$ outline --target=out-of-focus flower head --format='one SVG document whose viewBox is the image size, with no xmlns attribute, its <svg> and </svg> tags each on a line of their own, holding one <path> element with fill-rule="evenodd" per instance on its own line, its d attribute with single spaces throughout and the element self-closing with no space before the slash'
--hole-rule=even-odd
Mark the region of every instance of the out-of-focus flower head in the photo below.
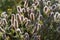
<svg viewBox="0 0 60 40">
<path fill-rule="evenodd" d="M 51 12 L 50 15 L 53 15 L 54 13 L 55 12 Z"/>
<path fill-rule="evenodd" d="M 59 12 L 56 12 L 54 16 L 54 20 L 55 22 L 59 22 L 60 18 L 60 16 Z"/>
<path fill-rule="evenodd" d="M 24 21 L 24 17 L 25 16 L 21 15 L 21 21 Z"/>
<path fill-rule="evenodd" d="M 38 40 L 38 36 L 37 33 L 34 33 L 33 36 L 32 36 L 34 40 Z"/>
<path fill-rule="evenodd" d="M 34 3 L 32 3 L 36 5 L 34 6 L 38 6 L 39 5 L 39 1 L 37 0 L 33 0 Z"/>
<path fill-rule="evenodd" d="M 60 2 L 60 0 L 54 0 L 57 1 L 59 4 Z"/>
<path fill-rule="evenodd" d="M 17 28 L 16 31 L 21 34 L 22 34 L 21 29 Z"/>
<path fill-rule="evenodd" d="M 56 30 L 59 34 L 60 32 L 60 26 L 59 27 L 58 26 Z"/>
<path fill-rule="evenodd" d="M 50 9 L 53 11 L 57 10 L 58 7 L 57 4 L 53 4 Z"/>
<path fill-rule="evenodd" d="M 34 33 L 32 37 L 38 36 L 37 35 L 37 33 Z"/>
<path fill-rule="evenodd" d="M 34 13 L 31 12 L 30 17 L 30 19 L 34 21 L 35 19 Z"/>
<path fill-rule="evenodd" d="M 2 36 L 3 39 L 6 40 L 6 35 L 5 32 Z"/>
<path fill-rule="evenodd" d="M 32 6 L 34 9 L 35 11 L 37 8 L 37 7 L 33 2 Z"/>
<path fill-rule="evenodd" d="M 24 19 L 24 23 L 27 23 L 28 19 L 28 18 L 25 17 Z"/>
<path fill-rule="evenodd" d="M 12 14 L 11 17 L 11 25 L 15 27 L 15 14 Z"/>
<path fill-rule="evenodd" d="M 41 35 L 38 35 L 38 40 L 41 40 Z"/>
<path fill-rule="evenodd" d="M 27 12 L 27 8 L 23 8 L 23 11 L 24 13 Z"/>
<path fill-rule="evenodd" d="M 0 27 L 0 32 L 6 33 L 5 32 L 5 30 L 4 29 Z"/>
<path fill-rule="evenodd" d="M 7 16 L 6 12 L 2 12 L 1 16 L 5 18 L 7 18 Z"/>
<path fill-rule="evenodd" d="M 13 23 L 15 20 L 15 15 L 13 13 L 11 16 L 11 22 Z"/>
<path fill-rule="evenodd" d="M 3 26 L 7 25 L 7 22 L 5 18 L 3 18 L 2 21 L 2 26 L 5 25 Z"/>
<path fill-rule="evenodd" d="M 18 22 L 19 24 L 21 21 L 21 15 L 17 14 L 16 15 L 16 19 Z"/>
<path fill-rule="evenodd" d="M 34 3 L 36 0 L 33 0 Z"/>
<path fill-rule="evenodd" d="M 22 8 L 19 6 L 17 6 L 17 12 L 20 13 L 22 12 Z"/>
<path fill-rule="evenodd" d="M 47 1 L 47 5 L 50 6 L 51 6 L 51 1 Z"/>
<path fill-rule="evenodd" d="M 18 22 L 15 18 L 15 28 L 18 28 Z"/>
<path fill-rule="evenodd" d="M 41 24 L 38 23 L 37 27 L 37 31 L 41 28 Z"/>
<path fill-rule="evenodd" d="M 46 5 L 43 9 L 43 11 L 45 14 L 49 14 L 50 10 L 51 9 L 47 6 Z"/>
<path fill-rule="evenodd" d="M 33 13 L 34 13 L 34 7 L 31 7 L 30 11 Z"/>
<path fill-rule="evenodd" d="M 29 34 L 26 32 L 24 35 L 24 39 L 27 40 L 29 40 Z"/>
<path fill-rule="evenodd" d="M 47 2 L 45 0 L 41 0 L 42 3 L 43 1 L 43 5 L 47 5 Z"/>
<path fill-rule="evenodd" d="M 28 7 L 28 0 L 26 0 L 24 3 L 24 7 Z"/>
<path fill-rule="evenodd" d="M 33 27 L 32 33 L 33 33 L 37 32 L 37 28 L 38 24 L 36 24 L 38 23 L 34 24 L 34 29 Z"/>
<path fill-rule="evenodd" d="M 40 21 L 44 19 L 42 15 L 40 14 L 37 19 L 39 21 Z"/>
<path fill-rule="evenodd" d="M 31 25 L 31 21 L 28 19 L 25 25 L 27 29 L 28 28 L 32 26 L 29 25 Z"/>
<path fill-rule="evenodd" d="M 38 18 L 41 14 L 39 9 L 35 15 L 36 18 Z"/>
<path fill-rule="evenodd" d="M 19 16 L 21 16 L 17 13 L 15 17 L 17 19 L 15 20 L 19 20 Z"/>
<path fill-rule="evenodd" d="M 27 11 L 28 13 L 30 9 L 30 8 L 28 6 Z"/>
</svg>

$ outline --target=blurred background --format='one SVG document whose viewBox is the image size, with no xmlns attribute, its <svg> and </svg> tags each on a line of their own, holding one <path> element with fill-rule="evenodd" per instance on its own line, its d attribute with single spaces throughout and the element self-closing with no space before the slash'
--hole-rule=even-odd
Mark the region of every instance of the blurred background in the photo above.
<svg viewBox="0 0 60 40">
<path fill-rule="evenodd" d="M 60 0 L 0 0 L 0 40 L 60 40 Z"/>
</svg>

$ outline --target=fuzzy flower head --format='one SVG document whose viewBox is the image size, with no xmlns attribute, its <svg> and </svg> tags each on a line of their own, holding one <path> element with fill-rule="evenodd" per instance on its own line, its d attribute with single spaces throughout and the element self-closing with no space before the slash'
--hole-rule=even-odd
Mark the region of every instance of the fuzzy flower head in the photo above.
<svg viewBox="0 0 60 40">
<path fill-rule="evenodd" d="M 4 17 L 2 20 L 2 25 L 6 25 L 7 23 L 6 19 Z"/>
<path fill-rule="evenodd" d="M 19 6 L 17 6 L 17 12 L 20 13 L 22 12 L 22 8 Z"/>
<path fill-rule="evenodd" d="M 28 18 L 25 17 L 24 19 L 24 23 L 27 23 L 28 19 Z"/>
<path fill-rule="evenodd" d="M 25 28 L 30 28 L 31 26 L 30 27 L 31 21 L 28 19 L 25 25 L 27 27 Z"/>
<path fill-rule="evenodd" d="M 55 12 L 51 12 L 50 15 L 53 15 L 54 13 Z"/>
<path fill-rule="evenodd" d="M 19 24 L 21 21 L 21 15 L 17 14 L 16 15 L 16 19 L 18 22 Z"/>
<path fill-rule="evenodd" d="M 15 14 L 12 14 L 11 17 L 11 25 L 15 26 Z"/>
<path fill-rule="evenodd" d="M 35 32 L 37 32 L 41 27 L 42 26 L 38 23 L 36 23 L 35 26 Z"/>
<path fill-rule="evenodd" d="M 29 34 L 27 33 L 24 34 L 24 39 L 27 40 L 29 40 Z"/>
<path fill-rule="evenodd" d="M 50 8 L 47 6 L 46 5 L 43 9 L 43 11 L 46 15 L 47 14 L 50 12 Z"/>
<path fill-rule="evenodd" d="M 1 16 L 5 18 L 7 18 L 7 16 L 6 12 L 2 12 Z"/>
<path fill-rule="evenodd" d="M 47 5 L 50 6 L 51 6 L 51 1 L 47 1 Z"/>
<path fill-rule="evenodd" d="M 57 4 L 53 4 L 50 9 L 53 11 L 57 10 L 58 7 Z"/>
<path fill-rule="evenodd" d="M 30 8 L 28 6 L 27 8 L 27 12 L 29 12 Z"/>
<path fill-rule="evenodd" d="M 15 15 L 13 13 L 11 16 L 11 22 L 12 24 L 15 20 Z"/>
<path fill-rule="evenodd" d="M 34 40 L 38 40 L 38 36 L 37 33 L 34 33 L 33 36 L 32 36 Z"/>
<path fill-rule="evenodd" d="M 35 17 L 33 12 L 32 14 L 31 12 L 30 17 L 31 20 L 35 20 Z"/>
<path fill-rule="evenodd" d="M 28 0 L 26 0 L 24 3 L 24 7 L 28 7 Z"/>
<path fill-rule="evenodd" d="M 0 28 L 0 32 L 6 33 L 5 32 L 5 31 L 1 26 Z"/>
<path fill-rule="evenodd" d="M 18 28 L 18 22 L 15 18 L 15 28 Z"/>
<path fill-rule="evenodd" d="M 21 21 L 24 21 L 24 17 L 25 16 L 21 15 Z"/>
<path fill-rule="evenodd" d="M 54 21 L 59 22 L 60 20 L 60 16 L 59 12 L 56 12 L 54 16 Z"/>
<path fill-rule="evenodd" d="M 20 28 L 18 28 L 15 30 L 19 33 L 22 33 Z"/>
<path fill-rule="evenodd" d="M 57 27 L 56 31 L 59 33 L 60 33 L 60 27 Z"/>
</svg>

